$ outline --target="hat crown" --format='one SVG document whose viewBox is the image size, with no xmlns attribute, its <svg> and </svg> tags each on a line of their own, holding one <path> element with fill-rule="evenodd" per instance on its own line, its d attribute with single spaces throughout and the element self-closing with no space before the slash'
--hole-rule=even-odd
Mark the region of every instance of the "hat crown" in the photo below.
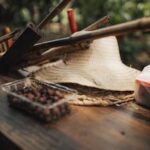
<svg viewBox="0 0 150 150">
<path fill-rule="evenodd" d="M 112 36 L 108 37 L 95 40 L 91 44 L 88 50 L 83 50 L 69 54 L 69 59 L 68 63 L 74 65 L 72 64 L 79 65 L 83 64 L 86 65 L 103 64 L 113 64 L 117 63 L 117 64 L 121 62 L 121 60 L 119 50 L 118 43 L 116 37 Z"/>
</svg>

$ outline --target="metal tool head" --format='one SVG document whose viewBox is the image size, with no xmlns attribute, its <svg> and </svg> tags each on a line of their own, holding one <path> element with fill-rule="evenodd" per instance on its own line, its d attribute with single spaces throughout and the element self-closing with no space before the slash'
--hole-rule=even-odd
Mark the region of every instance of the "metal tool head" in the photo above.
<svg viewBox="0 0 150 150">
<path fill-rule="evenodd" d="M 0 62 L 0 72 L 4 72 L 10 70 L 11 68 L 12 67 L 16 65 L 19 60 L 23 58 L 24 54 L 30 51 L 35 43 L 42 37 L 40 35 L 33 24 L 31 24 L 29 25 L 25 28 L 17 39 L 14 43 L 4 55 L 1 59 Z"/>
</svg>

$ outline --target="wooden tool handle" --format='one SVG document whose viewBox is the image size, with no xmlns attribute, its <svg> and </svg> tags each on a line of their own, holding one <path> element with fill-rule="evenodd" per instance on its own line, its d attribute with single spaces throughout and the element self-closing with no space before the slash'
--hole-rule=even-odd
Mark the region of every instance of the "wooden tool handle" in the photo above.
<svg viewBox="0 0 150 150">
<path fill-rule="evenodd" d="M 100 29 L 92 31 L 87 31 L 87 33 L 79 34 L 81 35 L 76 35 L 71 37 L 67 37 L 59 39 L 48 41 L 41 43 L 35 44 L 33 48 L 34 49 L 38 50 L 39 49 L 51 48 L 53 47 L 62 46 L 66 45 L 71 44 L 71 45 L 76 43 L 88 40 L 94 40 L 96 39 L 105 37 L 110 36 L 116 36 L 129 33 L 129 32 L 133 32 L 139 30 L 149 29 L 150 27 L 150 17 L 145 17 L 145 18 L 134 20 L 136 21 L 131 21 L 124 23 L 107 27 Z"/>
<path fill-rule="evenodd" d="M 50 21 L 63 10 L 66 6 L 71 0 L 62 0 L 49 14 L 45 17 L 37 27 L 38 28 L 40 29 L 47 24 L 48 21 Z"/>
<path fill-rule="evenodd" d="M 102 18 L 90 25 L 83 30 L 87 31 L 90 31 L 98 29 L 99 27 L 103 25 L 108 23 L 110 20 L 110 16 L 106 16 Z"/>
</svg>

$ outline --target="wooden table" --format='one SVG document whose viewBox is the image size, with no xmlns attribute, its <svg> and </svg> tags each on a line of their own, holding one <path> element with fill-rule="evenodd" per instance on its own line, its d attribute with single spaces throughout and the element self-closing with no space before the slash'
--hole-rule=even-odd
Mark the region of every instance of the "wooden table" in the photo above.
<svg viewBox="0 0 150 150">
<path fill-rule="evenodd" d="M 141 107 L 133 103 L 129 103 L 129 104 L 118 107 L 90 107 L 72 106 L 72 113 L 69 115 L 54 123 L 50 124 L 44 124 L 12 108 L 8 107 L 6 96 L 1 92 L 0 103 L 0 150 L 22 149 L 25 150 L 89 150 L 128 150 L 126 149 L 135 150 L 150 150 L 150 110 Z"/>
</svg>

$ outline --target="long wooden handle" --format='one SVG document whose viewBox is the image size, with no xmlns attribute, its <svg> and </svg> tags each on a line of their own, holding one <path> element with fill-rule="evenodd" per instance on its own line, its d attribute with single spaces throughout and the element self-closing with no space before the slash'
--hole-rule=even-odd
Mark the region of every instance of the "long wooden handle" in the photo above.
<svg viewBox="0 0 150 150">
<path fill-rule="evenodd" d="M 134 20 L 136 21 L 130 21 L 126 23 L 118 24 L 120 25 L 115 25 L 108 27 L 103 28 L 98 30 L 91 31 L 87 31 L 87 33 L 82 33 L 84 34 L 77 35 L 70 37 L 63 38 L 55 40 L 48 41 L 41 43 L 35 44 L 33 47 L 33 49 L 37 50 L 40 49 L 52 48 L 53 47 L 62 46 L 66 45 L 71 44 L 71 45 L 76 43 L 88 40 L 92 40 L 109 36 L 117 36 L 123 34 L 130 33 L 128 32 L 133 32 L 138 30 L 149 29 L 150 27 L 150 17 L 145 17 L 145 18 Z"/>
<path fill-rule="evenodd" d="M 44 26 L 45 26 L 48 21 L 50 21 L 63 10 L 66 6 L 71 0 L 62 0 L 48 15 L 40 22 L 42 23 L 38 23 L 40 24 L 36 27 L 40 29 Z"/>
<path fill-rule="evenodd" d="M 82 30 L 89 31 L 96 30 L 97 29 L 101 26 L 108 23 L 110 20 L 110 16 L 104 16 L 104 17 L 95 22 L 84 29 Z"/>
</svg>

